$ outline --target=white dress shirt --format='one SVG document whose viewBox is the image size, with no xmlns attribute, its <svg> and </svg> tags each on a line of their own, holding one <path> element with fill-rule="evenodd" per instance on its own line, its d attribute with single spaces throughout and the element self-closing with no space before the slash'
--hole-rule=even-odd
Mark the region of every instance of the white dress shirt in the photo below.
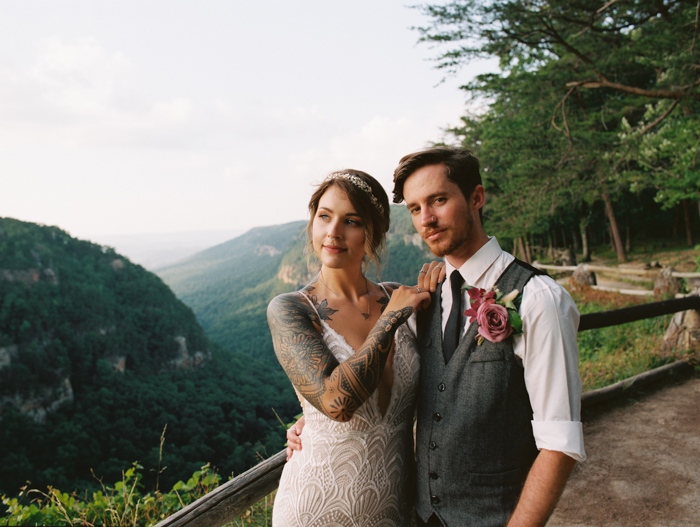
<svg viewBox="0 0 700 527">
<path fill-rule="evenodd" d="M 533 412 L 533 434 L 538 448 L 562 452 L 578 461 L 585 461 L 582 427 L 580 420 L 581 381 L 578 369 L 578 348 L 576 338 L 580 315 L 572 299 L 566 290 L 549 277 L 536 275 L 531 278 L 524 288 L 522 303 L 519 310 L 523 323 L 523 334 L 512 337 L 515 356 L 522 361 L 525 382 Z M 494 236 L 458 269 L 465 280 L 465 284 L 489 290 L 515 258 L 502 250 Z M 444 332 L 452 305 L 452 294 L 450 286 L 450 277 L 455 268 L 446 262 L 447 277 L 442 286 L 442 327 Z M 468 294 L 464 291 L 463 306 L 468 309 Z M 411 317 L 409 325 L 415 334 L 415 317 Z M 470 324 L 465 320 L 465 333 Z"/>
</svg>

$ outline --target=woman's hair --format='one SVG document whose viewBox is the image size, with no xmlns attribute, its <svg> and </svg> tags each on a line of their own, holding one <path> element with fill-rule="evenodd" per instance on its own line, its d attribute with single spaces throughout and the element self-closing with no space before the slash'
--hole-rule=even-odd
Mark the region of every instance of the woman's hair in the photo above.
<svg viewBox="0 0 700 527">
<path fill-rule="evenodd" d="M 365 234 L 365 248 L 366 256 L 380 269 L 380 255 L 384 248 L 386 234 L 389 228 L 390 220 L 389 201 L 386 193 L 378 181 L 365 172 L 351 169 L 344 169 L 330 174 L 316 189 L 310 199 L 308 206 L 310 218 L 307 228 L 307 233 L 309 240 L 309 249 L 313 252 L 312 246 L 313 224 L 321 198 L 330 187 L 335 185 L 346 193 L 351 203 L 363 221 Z"/>
</svg>

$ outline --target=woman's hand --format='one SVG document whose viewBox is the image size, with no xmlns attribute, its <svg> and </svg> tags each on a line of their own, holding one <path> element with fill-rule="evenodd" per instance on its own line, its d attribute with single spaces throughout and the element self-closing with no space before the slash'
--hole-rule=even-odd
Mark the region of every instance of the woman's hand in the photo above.
<svg viewBox="0 0 700 527">
<path fill-rule="evenodd" d="M 410 307 L 410 314 L 424 304 L 429 304 L 430 300 L 430 293 L 422 287 L 418 285 L 416 286 L 399 286 L 391 292 L 391 298 L 383 313 L 396 312 L 400 312 Z M 407 315 L 402 323 L 409 317 Z"/>
<path fill-rule="evenodd" d="M 446 276 L 445 262 L 439 261 L 433 261 L 424 264 L 419 272 L 417 282 L 418 287 L 431 292 L 435 292 L 438 284 L 442 283 Z"/>
</svg>

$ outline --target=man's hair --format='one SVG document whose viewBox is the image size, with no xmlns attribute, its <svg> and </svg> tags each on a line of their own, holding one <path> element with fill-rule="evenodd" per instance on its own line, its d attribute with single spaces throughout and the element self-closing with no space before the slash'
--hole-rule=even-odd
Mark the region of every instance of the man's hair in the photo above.
<svg viewBox="0 0 700 527">
<path fill-rule="evenodd" d="M 400 203 L 404 200 L 403 191 L 405 180 L 417 170 L 426 166 L 441 164 L 445 166 L 447 178 L 458 186 L 467 201 L 477 186 L 482 184 L 479 168 L 479 162 L 471 150 L 460 148 L 439 146 L 405 155 L 400 161 L 394 173 L 393 203 Z"/>
</svg>

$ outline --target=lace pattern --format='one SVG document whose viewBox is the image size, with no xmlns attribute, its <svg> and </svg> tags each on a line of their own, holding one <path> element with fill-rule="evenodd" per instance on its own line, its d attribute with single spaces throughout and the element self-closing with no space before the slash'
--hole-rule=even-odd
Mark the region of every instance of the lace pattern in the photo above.
<svg viewBox="0 0 700 527">
<path fill-rule="evenodd" d="M 273 520 L 273 527 L 314 527 L 318 526 L 381 527 L 407 526 L 411 523 L 413 495 L 413 442 L 412 431 L 414 408 L 414 394 L 418 384 L 419 360 L 415 339 L 405 326 L 400 326 L 395 335 L 396 346 L 393 367 L 394 379 L 390 402 L 383 416 L 379 407 L 377 391 L 363 404 L 348 422 L 337 422 L 330 419 L 309 404 L 304 405 L 305 425 L 302 436 L 303 450 L 295 453 L 284 469 L 275 501 Z M 343 362 L 355 352 L 342 337 L 322 320 L 322 338 L 338 361 Z"/>
</svg>

